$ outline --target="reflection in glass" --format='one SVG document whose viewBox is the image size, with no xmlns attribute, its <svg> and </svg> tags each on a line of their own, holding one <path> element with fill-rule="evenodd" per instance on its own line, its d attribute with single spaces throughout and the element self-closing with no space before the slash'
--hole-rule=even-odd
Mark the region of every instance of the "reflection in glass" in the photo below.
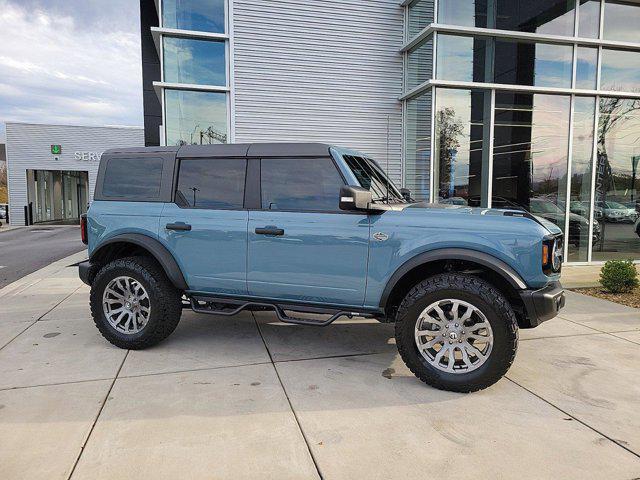
<svg viewBox="0 0 640 480">
<path fill-rule="evenodd" d="M 506 40 L 496 40 L 495 53 L 495 83 L 552 87 L 563 87 L 567 88 L 571 86 L 573 53 L 573 47 L 569 45 L 559 45 Z"/>
<path fill-rule="evenodd" d="M 165 117 L 166 145 L 204 144 L 227 143 L 226 93 L 173 90 L 166 89 L 165 94 Z"/>
<path fill-rule="evenodd" d="M 410 39 L 419 33 L 424 28 L 433 22 L 433 0 L 419 0 L 419 1 L 412 3 L 409 8 L 408 17 L 408 38 Z"/>
<path fill-rule="evenodd" d="M 163 41 L 164 67 L 164 81 L 168 82 L 207 85 L 226 86 L 225 42 L 171 37 L 164 37 Z"/>
<path fill-rule="evenodd" d="M 605 0 L 604 10 L 603 31 L 603 38 L 609 40 L 613 40 L 638 43 L 638 25 L 640 25 L 640 4 L 632 1 Z"/>
<path fill-rule="evenodd" d="M 488 176 L 488 144 L 485 140 L 488 135 L 489 122 L 486 116 L 490 110 L 490 91 L 462 90 L 438 88 L 436 92 L 435 115 L 435 151 L 436 161 L 434 173 L 436 184 L 436 202 L 465 205 L 469 204 L 486 206 L 486 180 Z"/>
<path fill-rule="evenodd" d="M 598 38 L 599 34 L 600 18 L 600 0 L 580 0 L 579 12 L 578 35 L 579 37 L 588 38 Z"/>
<path fill-rule="evenodd" d="M 438 34 L 437 49 L 436 74 L 438 79 L 474 82 L 479 82 L 492 81 L 486 76 L 486 72 L 487 43 L 492 40 L 484 37 L 459 36 Z"/>
<path fill-rule="evenodd" d="M 432 78 L 433 58 L 433 42 L 431 35 L 427 40 L 422 42 L 408 52 L 406 73 L 406 89 L 409 90 Z"/>
<path fill-rule="evenodd" d="M 178 180 L 176 191 L 176 201 L 180 206 L 195 208 L 220 209 L 243 208 L 245 182 L 246 160 L 217 159 L 184 159 L 180 161 Z"/>
<path fill-rule="evenodd" d="M 574 115 L 570 196 L 569 201 L 570 221 L 568 242 L 568 261 L 588 261 L 588 241 L 589 221 L 591 209 L 591 183 L 592 179 L 593 139 L 596 103 L 594 97 L 576 97 L 574 104 Z M 599 220 L 594 216 L 593 238 L 595 244 L 599 239 L 601 234 Z"/>
<path fill-rule="evenodd" d="M 162 0 L 162 13 L 163 27 L 187 30 L 221 33 L 225 33 L 225 0 Z"/>
<path fill-rule="evenodd" d="M 597 58 L 598 52 L 598 48 L 582 47 L 577 47 L 576 82 L 575 87 L 581 89 L 596 89 Z"/>
<path fill-rule="evenodd" d="M 504 92 L 497 91 L 495 98 L 495 115 L 492 193 L 492 206 L 499 208 L 521 208 L 551 221 L 564 231 L 568 145 L 569 132 L 570 98 L 567 96 Z"/>
<path fill-rule="evenodd" d="M 640 99 L 601 98 L 599 106 L 599 122 L 597 131 L 598 151 L 596 171 L 594 208 L 596 213 L 600 211 L 602 232 L 601 238 L 593 247 L 592 260 L 599 260 L 637 258 L 640 253 L 640 235 L 638 217 L 640 210 L 640 138 L 637 132 L 640 131 Z"/>
<path fill-rule="evenodd" d="M 411 190 L 411 197 L 418 201 L 424 201 L 429 199 L 430 189 L 430 176 L 431 112 L 431 104 L 432 94 L 430 90 L 420 95 L 411 99 L 406 102 L 405 153 L 405 186 Z"/>
<path fill-rule="evenodd" d="M 640 91 L 640 52 L 608 49 L 602 49 L 602 55 L 601 78 L 601 89 L 605 90 L 635 92 Z"/>
<path fill-rule="evenodd" d="M 574 36 L 574 16 L 575 0 L 438 0 L 438 22 L 444 24 L 517 31 L 568 36 Z"/>
</svg>

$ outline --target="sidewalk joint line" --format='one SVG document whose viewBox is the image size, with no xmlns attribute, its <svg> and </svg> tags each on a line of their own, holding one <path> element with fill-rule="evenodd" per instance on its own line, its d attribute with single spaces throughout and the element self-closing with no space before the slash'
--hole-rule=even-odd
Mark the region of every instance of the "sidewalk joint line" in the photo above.
<svg viewBox="0 0 640 480">
<path fill-rule="evenodd" d="M 59 386 L 70 385 L 84 383 L 97 382 L 109 380 L 114 379 L 111 377 L 107 377 L 105 378 L 85 379 L 81 380 L 77 380 L 61 382 L 48 383 L 32 385 L 27 385 L 11 387 L 6 387 L 0 388 L 0 392 L 4 392 L 8 391 L 25 389 L 36 388 Z"/>
<path fill-rule="evenodd" d="M 317 473 L 320 480 L 324 478 L 319 467 L 317 460 L 313 453 L 308 439 L 303 429 L 297 414 L 293 407 L 287 391 L 281 378 L 268 346 L 262 332 L 259 324 L 253 312 L 250 312 L 255 322 L 259 334 L 261 338 L 274 369 L 275 373 L 280 384 L 294 418 L 305 443 Z"/>
<path fill-rule="evenodd" d="M 505 376 L 505 378 L 519 387 L 556 409 L 596 433 L 607 439 L 616 445 L 622 448 L 636 457 L 640 458 L 640 454 L 634 451 L 617 440 L 607 435 L 560 407 L 528 388 L 512 379 L 508 376 Z"/>
<path fill-rule="evenodd" d="M 119 367 L 114 378 L 113 378 L 108 390 L 104 398 L 97 414 L 93 422 L 87 435 L 80 448 L 80 451 L 77 457 L 67 478 L 67 480 L 71 479 L 88 443 L 96 425 L 109 397 L 117 379 L 119 374 L 122 369 L 130 351 L 131 350 L 127 350 Z"/>
</svg>

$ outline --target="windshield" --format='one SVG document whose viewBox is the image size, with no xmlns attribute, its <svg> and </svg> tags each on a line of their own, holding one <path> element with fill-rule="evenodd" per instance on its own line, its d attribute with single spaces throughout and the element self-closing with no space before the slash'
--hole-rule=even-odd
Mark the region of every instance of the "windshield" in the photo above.
<svg viewBox="0 0 640 480">
<path fill-rule="evenodd" d="M 550 202 L 544 201 L 535 200 L 531 199 L 530 206 L 530 211 L 533 213 L 556 213 L 563 214 L 562 210 L 560 210 L 558 206 Z"/>
<path fill-rule="evenodd" d="M 627 207 L 617 202 L 611 201 L 607 201 L 606 203 L 605 201 L 605 206 L 610 209 L 627 209 Z"/>
<path fill-rule="evenodd" d="M 362 187 L 370 191 L 373 196 L 373 202 L 384 203 L 406 203 L 400 192 L 376 164 L 371 160 L 367 158 L 349 155 L 342 155 L 345 161 Z"/>
</svg>

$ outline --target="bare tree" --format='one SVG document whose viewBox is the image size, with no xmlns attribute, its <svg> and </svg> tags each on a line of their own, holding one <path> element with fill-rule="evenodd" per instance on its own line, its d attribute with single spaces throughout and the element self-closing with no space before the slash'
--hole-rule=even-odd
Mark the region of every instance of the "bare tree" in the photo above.
<svg viewBox="0 0 640 480">
<path fill-rule="evenodd" d="M 458 139 L 463 132 L 463 126 L 461 122 L 457 120 L 455 110 L 451 108 L 446 107 L 439 110 L 436 114 L 436 133 L 438 141 L 439 163 L 439 184 L 441 188 L 439 193 L 441 197 L 448 195 L 448 192 L 442 191 L 442 186 L 448 189 L 454 179 L 452 177 L 452 167 L 460 143 Z"/>
</svg>

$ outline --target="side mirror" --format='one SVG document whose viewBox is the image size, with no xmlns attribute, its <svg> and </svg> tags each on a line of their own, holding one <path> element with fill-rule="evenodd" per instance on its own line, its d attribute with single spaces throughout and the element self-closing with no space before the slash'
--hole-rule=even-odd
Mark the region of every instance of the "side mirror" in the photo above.
<svg viewBox="0 0 640 480">
<path fill-rule="evenodd" d="M 404 199 L 409 202 L 412 201 L 410 189 L 405 188 L 401 188 L 400 191 L 401 194 Z"/>
<path fill-rule="evenodd" d="M 351 186 L 342 186 L 340 190 L 340 195 L 339 208 L 342 210 L 358 210 L 365 211 L 369 210 L 373 199 L 372 194 L 370 191 L 361 187 Z"/>
</svg>

